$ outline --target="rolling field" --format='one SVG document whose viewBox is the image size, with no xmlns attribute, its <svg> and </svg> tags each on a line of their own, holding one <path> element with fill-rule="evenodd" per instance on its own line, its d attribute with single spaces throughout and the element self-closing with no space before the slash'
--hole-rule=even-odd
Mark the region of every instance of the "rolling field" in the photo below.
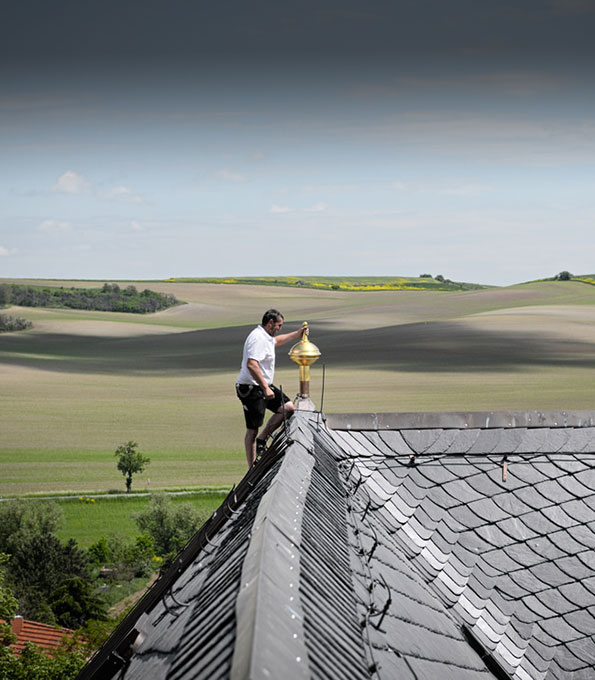
<svg viewBox="0 0 595 680">
<path fill-rule="evenodd" d="M 322 363 L 326 366 L 324 411 L 417 411 L 422 410 L 595 409 L 595 286 L 574 282 L 547 282 L 463 292 L 407 291 L 352 292 L 258 286 L 152 282 L 118 282 L 169 293 L 188 303 L 153 315 L 140 315 L 53 309 L 9 308 L 6 313 L 31 319 L 35 327 L 30 331 L 0 335 L 0 495 L 65 491 L 88 492 L 124 488 L 124 479 L 115 467 L 114 449 L 131 438 L 139 442 L 139 449 L 152 460 L 146 471 L 134 477 L 133 489 L 226 486 L 238 481 L 245 472 L 242 413 L 233 389 L 245 336 L 269 306 L 284 312 L 289 331 L 308 319 L 313 340 L 323 355 L 312 369 L 312 398 L 320 406 Z M 298 372 L 287 356 L 288 346 L 278 350 L 277 380 L 292 397 L 297 390 Z M 80 282 L 30 281 L 38 285 L 87 285 Z"/>
</svg>

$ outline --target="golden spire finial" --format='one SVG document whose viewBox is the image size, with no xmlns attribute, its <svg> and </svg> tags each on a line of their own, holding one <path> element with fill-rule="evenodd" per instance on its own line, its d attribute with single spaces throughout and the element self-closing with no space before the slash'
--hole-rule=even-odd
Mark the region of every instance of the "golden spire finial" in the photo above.
<svg viewBox="0 0 595 680">
<path fill-rule="evenodd" d="M 315 410 L 315 407 L 309 396 L 310 367 L 322 354 L 315 345 L 309 341 L 306 331 L 308 324 L 305 320 L 303 323 L 303 332 L 301 340 L 293 346 L 289 352 L 290 358 L 300 367 L 299 391 L 296 397 L 295 403 L 296 409 L 307 410 Z"/>
</svg>

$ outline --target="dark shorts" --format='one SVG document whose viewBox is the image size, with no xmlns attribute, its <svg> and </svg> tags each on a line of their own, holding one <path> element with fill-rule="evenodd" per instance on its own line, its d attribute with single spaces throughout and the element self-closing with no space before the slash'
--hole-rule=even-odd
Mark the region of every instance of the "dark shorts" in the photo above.
<svg viewBox="0 0 595 680">
<path fill-rule="evenodd" d="M 268 409 L 274 413 L 278 412 L 282 404 L 290 401 L 286 394 L 273 385 L 269 385 L 274 393 L 274 397 L 268 401 L 264 397 L 264 393 L 261 387 L 257 385 L 242 385 L 236 384 L 236 393 L 243 406 L 246 425 L 246 429 L 251 429 L 258 430 L 263 423 L 266 409 Z"/>
</svg>

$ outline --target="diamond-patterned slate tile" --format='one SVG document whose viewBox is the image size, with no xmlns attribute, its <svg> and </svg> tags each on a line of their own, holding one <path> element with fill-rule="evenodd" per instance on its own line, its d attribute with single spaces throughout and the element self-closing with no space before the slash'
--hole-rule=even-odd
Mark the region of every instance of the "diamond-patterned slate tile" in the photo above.
<svg viewBox="0 0 595 680">
<path fill-rule="evenodd" d="M 577 555 L 571 555 L 556 561 L 556 565 L 570 577 L 574 581 L 579 581 L 594 573 L 595 559 L 594 553 L 590 551 L 584 551 Z"/>
<path fill-rule="evenodd" d="M 459 504 L 467 504 L 485 498 L 482 494 L 476 491 L 469 483 L 465 477 L 439 486 L 453 497 L 459 500 Z"/>
<path fill-rule="evenodd" d="M 555 677 L 564 678 L 570 676 L 574 680 L 584 667 L 582 660 L 575 656 L 568 646 L 561 646 L 557 648 L 554 660 L 550 667 L 550 676 Z M 591 671 L 591 675 L 586 677 L 593 677 Z"/>
<path fill-rule="evenodd" d="M 425 429 L 421 430 L 404 430 L 400 432 L 404 440 L 410 449 L 417 454 L 422 454 L 428 450 L 438 439 L 442 433 L 441 429 Z"/>
<path fill-rule="evenodd" d="M 542 495 L 552 503 L 563 503 L 575 499 L 575 495 L 570 493 L 556 480 L 548 480 L 539 483 L 534 486 L 535 491 L 536 491 Z"/>
<path fill-rule="evenodd" d="M 549 478 L 548 474 L 543 471 L 544 467 L 540 462 L 547 462 L 543 456 L 531 456 L 526 458 L 520 457 L 519 458 L 513 457 L 509 460 L 508 474 L 517 478 L 526 484 L 534 486 L 540 482 L 545 481 Z"/>
<path fill-rule="evenodd" d="M 560 450 L 561 453 L 569 453 L 571 454 L 580 452 L 584 449 L 592 449 L 591 443 L 593 442 L 593 428 L 568 428 L 569 437 L 567 442 Z"/>
<path fill-rule="evenodd" d="M 481 523 L 494 523 L 507 518 L 511 515 L 499 507 L 492 498 L 485 498 L 474 502 L 467 505 L 465 509 L 475 514 L 484 522 Z"/>
<path fill-rule="evenodd" d="M 561 506 L 567 514 L 580 524 L 586 524 L 595 521 L 595 510 L 591 508 L 586 501 L 588 499 L 584 499 L 580 500 L 575 500 L 565 503 Z"/>
<path fill-rule="evenodd" d="M 586 636 L 593 635 L 595 632 L 593 624 L 593 612 L 588 609 L 574 611 L 565 615 L 565 618 L 568 624 Z"/>
<path fill-rule="evenodd" d="M 498 548 L 502 548 L 507 545 L 514 544 L 515 538 L 503 532 L 497 525 L 485 525 L 477 528 L 475 532 L 466 534 L 466 539 L 470 541 L 481 539 L 483 547 L 482 552 L 490 551 L 493 547 Z"/>
<path fill-rule="evenodd" d="M 538 491 L 536 486 L 530 485 L 532 486 L 526 486 L 515 491 L 515 496 L 519 498 L 524 504 L 535 510 L 541 510 L 541 509 L 552 505 L 552 501 Z"/>
<path fill-rule="evenodd" d="M 474 445 L 480 436 L 481 430 L 475 429 L 471 429 L 467 430 L 455 430 L 456 436 L 448 448 L 443 451 L 446 455 L 462 455 L 467 454 Z"/>
<path fill-rule="evenodd" d="M 525 595 L 522 600 L 523 604 L 527 606 L 539 619 L 543 619 L 555 617 L 560 614 L 559 610 L 556 608 L 556 604 L 543 597 L 544 593 L 542 593 Z M 565 601 L 565 605 L 569 606 L 569 603 Z M 545 591 L 548 592 L 556 592 L 554 591 Z"/>
<path fill-rule="evenodd" d="M 413 452 L 412 450 L 405 441 L 400 431 L 392 430 L 394 431 L 382 431 L 377 433 L 381 441 L 393 451 L 393 455 L 399 456 L 403 455 L 407 456 Z"/>
<path fill-rule="evenodd" d="M 565 511 L 563 506 L 553 505 L 543 509 L 542 512 L 544 516 L 559 527 L 565 529 L 567 529 L 580 523 L 567 513 Z"/>
<path fill-rule="evenodd" d="M 428 496 L 438 505 L 446 509 L 452 508 L 461 504 L 461 500 L 458 498 L 450 494 L 445 487 L 440 486 L 436 486 L 429 489 Z"/>
<path fill-rule="evenodd" d="M 512 639 L 506 635 L 505 635 L 495 649 L 495 653 L 510 666 L 513 672 L 520 665 L 521 661 L 524 656 L 527 644 L 527 641 L 520 639 L 516 636 Z"/>
<path fill-rule="evenodd" d="M 499 549 L 487 553 L 483 556 L 491 568 L 502 574 L 508 574 L 522 568 L 520 564 L 509 557 L 505 549 Z"/>
<path fill-rule="evenodd" d="M 532 624 L 536 622 L 540 616 L 540 615 L 526 605 L 525 600 L 519 600 L 516 607 L 514 611 L 514 617 L 523 623 L 528 624 Z M 540 611 L 544 612 L 548 610 L 541 606 Z M 539 604 L 537 600 L 537 604 Z"/>
<path fill-rule="evenodd" d="M 560 527 L 548 519 L 542 512 L 534 511 L 535 512 L 528 513 L 522 516 L 522 519 L 525 524 L 533 528 L 539 537 L 548 536 L 560 531 Z"/>
<path fill-rule="evenodd" d="M 572 640 L 576 640 L 584 636 L 583 634 L 574 627 L 570 625 L 563 617 L 558 617 L 551 619 L 545 619 L 540 622 L 540 627 L 553 638 L 562 643 L 566 643 Z"/>
<path fill-rule="evenodd" d="M 523 590 L 525 594 L 538 593 L 549 587 L 549 584 L 536 576 L 532 570 L 525 569 L 527 570 L 520 570 L 510 573 L 509 576 L 512 581 Z"/>
<path fill-rule="evenodd" d="M 458 430 L 454 429 L 448 429 L 446 430 L 442 430 L 436 439 L 424 453 L 424 455 L 431 456 L 438 454 L 439 455 L 443 454 L 457 438 L 458 434 Z"/>
<path fill-rule="evenodd" d="M 512 517 L 499 522 L 496 525 L 497 527 L 517 541 L 525 541 L 529 539 L 534 538 L 539 534 L 530 527 L 534 526 L 530 521 L 532 514 L 516 518 Z"/>
<path fill-rule="evenodd" d="M 587 525 L 580 525 L 569 528 L 568 533 L 574 540 L 580 543 L 587 548 L 591 549 L 595 549 L 595 522 L 592 522 Z"/>
<path fill-rule="evenodd" d="M 551 543 L 561 554 L 551 554 L 551 560 L 563 556 L 561 553 L 570 554 L 574 554 L 585 549 L 585 545 L 575 540 L 571 534 L 574 529 L 580 529 L 580 527 L 576 527 L 569 530 L 559 530 L 548 533 L 547 537 L 542 537 Z"/>
<path fill-rule="evenodd" d="M 583 485 L 595 492 L 595 469 L 594 464 L 592 461 L 587 469 L 575 475 L 575 479 L 579 481 Z"/>
<path fill-rule="evenodd" d="M 575 557 L 569 558 L 568 559 L 573 559 L 582 564 L 579 568 L 577 565 L 577 569 L 576 573 L 582 573 L 583 577 L 585 577 L 589 574 L 593 574 L 595 571 L 595 552 L 588 550 L 590 551 L 585 551 L 579 554 Z M 565 566 L 561 564 L 561 568 L 565 569 Z"/>
<path fill-rule="evenodd" d="M 444 569 L 437 573 L 436 577 L 431 582 L 435 590 L 440 593 L 441 599 L 446 604 L 451 607 L 454 606 L 460 596 L 465 588 L 451 578 L 450 574 Z"/>
<path fill-rule="evenodd" d="M 472 571 L 480 558 L 478 552 L 475 550 L 470 550 L 465 540 L 464 534 L 457 543 L 454 550 L 454 554 L 456 554 L 458 560 L 468 569 Z"/>
<path fill-rule="evenodd" d="M 451 665 L 421 658 L 408 658 L 408 665 L 413 669 L 416 680 L 423 678 L 440 678 L 440 680 L 479 680 L 489 680 L 489 675 L 484 675 L 484 671 L 473 667 L 464 667 Z M 400 678 L 400 676 L 388 676 L 394 678 Z"/>
<path fill-rule="evenodd" d="M 510 545 L 504 548 L 504 550 L 509 557 L 521 568 L 529 568 L 544 562 L 543 557 L 534 552 L 528 545 L 528 543 L 515 543 L 517 544 Z"/>
<path fill-rule="evenodd" d="M 487 471 L 468 477 L 467 480 L 468 484 L 476 491 L 484 497 L 492 497 L 504 491 L 492 478 L 493 474 Z"/>
<path fill-rule="evenodd" d="M 474 513 L 469 511 L 468 506 L 459 506 L 452 508 L 449 512 L 449 516 L 451 517 L 464 527 L 472 530 L 487 524 L 488 522 L 480 516 Z"/>
<path fill-rule="evenodd" d="M 584 667 L 588 668 L 592 672 L 595 667 L 595 647 L 592 636 L 590 638 L 584 637 L 574 641 L 569 642 L 567 646 L 570 652 L 584 664 Z"/>
<path fill-rule="evenodd" d="M 435 457 L 445 450 L 469 454 L 474 460 L 459 458 L 425 460 L 419 455 L 415 467 L 405 468 L 403 488 L 392 482 L 396 495 L 405 499 L 402 526 L 392 539 L 395 547 L 405 541 L 420 554 L 410 562 L 446 606 L 452 606 L 453 615 L 472 626 L 477 636 L 516 680 L 554 680 L 567 680 L 561 658 L 552 662 L 557 650 L 566 645 L 565 668 L 587 666 L 569 645 L 582 650 L 580 643 L 595 618 L 595 467 L 592 471 L 571 452 L 561 455 L 558 450 L 595 440 L 570 434 L 570 429 L 520 428 L 513 430 L 433 430 L 430 434 L 408 433 L 409 441 Z M 517 452 L 509 457 L 508 478 L 503 483 L 501 463 L 496 459 L 481 460 L 494 451 L 500 454 Z M 387 465 L 380 466 L 383 475 L 403 474 L 404 467 L 389 469 Z M 378 479 L 377 498 L 392 488 Z M 389 552 L 377 550 L 377 558 L 388 559 Z M 385 507 L 377 513 L 379 517 L 391 516 Z M 373 444 L 374 433 L 367 433 L 368 447 Z M 399 526 L 392 518 L 388 525 Z M 371 456 L 370 466 L 378 465 Z"/>
<path fill-rule="evenodd" d="M 575 498 L 583 498 L 592 495 L 592 490 L 588 487 L 582 484 L 576 477 L 568 476 L 564 476 L 559 479 L 559 482 L 567 491 L 575 496 Z"/>
<path fill-rule="evenodd" d="M 515 680 L 542 680 L 545 676 L 551 663 L 551 659 L 546 660 L 537 652 L 534 646 L 534 640 L 532 640 L 526 651 L 524 656 L 519 666 L 516 671 Z"/>
<path fill-rule="evenodd" d="M 595 603 L 595 594 L 589 590 L 583 585 L 584 581 L 582 582 L 575 582 L 562 586 L 558 589 L 560 594 L 574 606 L 574 608 L 587 607 L 591 608 Z M 595 610 L 593 610 L 592 614 L 595 620 Z"/>
<path fill-rule="evenodd" d="M 570 576 L 560 568 L 553 561 L 548 563 L 543 563 L 532 567 L 531 572 L 534 575 L 544 583 L 551 587 L 557 588 L 562 585 L 569 583 L 575 580 L 572 576 Z"/>
<path fill-rule="evenodd" d="M 385 460 L 378 468 L 383 474 L 389 483 L 398 488 L 405 479 L 409 476 L 410 472 L 409 468 L 405 464 L 401 464 L 396 461 L 391 461 Z"/>
<path fill-rule="evenodd" d="M 377 448 L 371 444 L 371 442 L 367 439 L 363 433 L 355 431 L 351 431 L 344 434 L 345 439 L 349 438 L 349 443 L 351 451 L 355 452 L 358 456 L 366 458 L 374 458 L 378 456 L 379 452 Z"/>
<path fill-rule="evenodd" d="M 534 508 L 524 503 L 516 493 L 512 492 L 501 493 L 493 497 L 493 501 L 498 505 L 498 507 L 509 515 L 516 516 L 522 515 L 531 512 Z"/>
<path fill-rule="evenodd" d="M 580 460 L 580 454 L 570 455 L 566 454 L 566 455 L 552 457 L 553 464 L 560 470 L 562 470 L 565 474 L 560 476 L 560 480 L 564 477 L 574 477 L 579 473 L 586 470 L 588 466 L 584 462 Z"/>
<path fill-rule="evenodd" d="M 540 452 L 545 453 L 554 454 L 561 450 L 568 442 L 570 438 L 570 430 L 565 428 L 548 428 L 546 440 Z"/>
<path fill-rule="evenodd" d="M 501 431 L 501 436 L 495 447 L 491 451 L 492 454 L 509 454 L 516 450 L 522 441 L 524 437 L 526 430 L 525 428 L 503 428 Z"/>
<path fill-rule="evenodd" d="M 524 430 L 522 438 L 514 452 L 515 454 L 532 453 L 536 453 L 546 448 L 546 443 L 550 432 L 550 428 L 532 428 Z"/>
<path fill-rule="evenodd" d="M 539 536 L 533 539 L 528 540 L 526 544 L 533 552 L 541 558 L 541 561 L 546 561 L 555 560 L 563 557 L 570 553 L 571 551 L 560 549 L 551 539 L 554 534 L 550 534 L 547 536 Z M 562 545 L 566 545 L 563 542 Z"/>
<path fill-rule="evenodd" d="M 407 468 L 410 476 L 412 471 L 421 477 L 419 484 L 421 484 L 423 479 L 426 479 L 426 484 L 430 486 L 439 485 L 443 485 L 458 480 L 458 471 L 457 474 L 444 465 L 425 465 L 423 463 L 416 464 L 414 468 Z"/>
<path fill-rule="evenodd" d="M 429 491 L 429 487 L 424 483 L 420 483 L 420 477 L 415 474 L 410 474 L 403 482 L 400 488 L 400 493 L 404 490 L 409 493 L 419 502 L 425 498 Z"/>
</svg>

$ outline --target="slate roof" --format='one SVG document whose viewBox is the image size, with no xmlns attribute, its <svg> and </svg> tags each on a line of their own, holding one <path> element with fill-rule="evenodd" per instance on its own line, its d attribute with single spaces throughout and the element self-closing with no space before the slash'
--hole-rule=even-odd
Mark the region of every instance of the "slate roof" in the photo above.
<svg viewBox="0 0 595 680">
<path fill-rule="evenodd" d="M 80 677 L 163 678 L 372 678 L 408 680 L 461 680 L 503 678 L 523 680 L 586 679 L 595 677 L 595 427 L 592 413 L 395 414 L 328 416 L 298 412 L 263 459 L 254 467 L 163 578 L 129 616 Z"/>
</svg>

